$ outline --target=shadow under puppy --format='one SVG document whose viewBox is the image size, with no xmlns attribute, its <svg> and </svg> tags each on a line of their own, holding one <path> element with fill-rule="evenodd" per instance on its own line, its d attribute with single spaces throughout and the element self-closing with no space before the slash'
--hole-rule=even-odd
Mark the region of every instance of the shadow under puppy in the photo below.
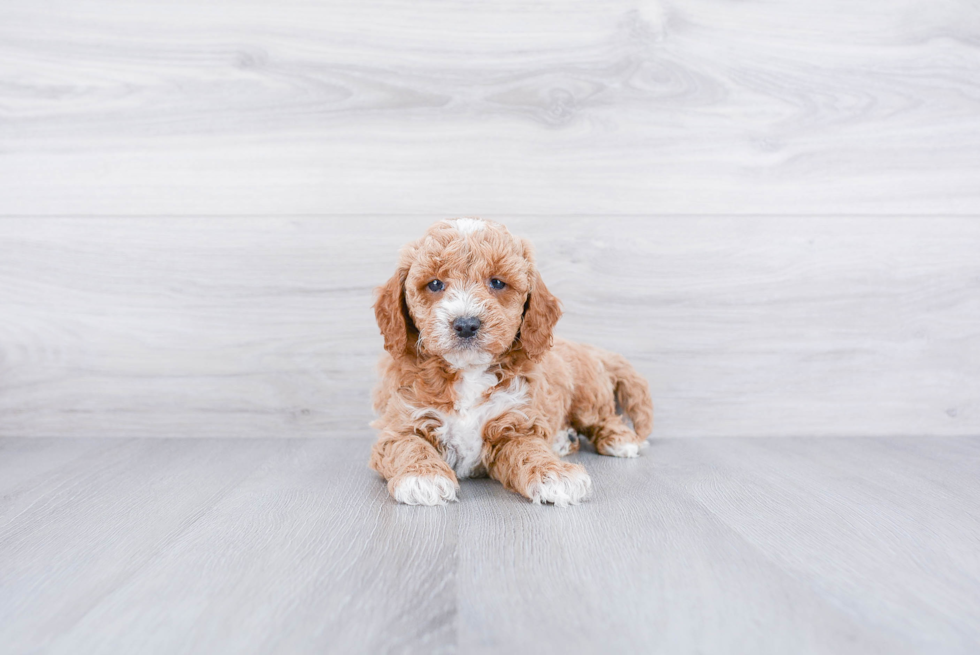
<svg viewBox="0 0 980 655">
<path fill-rule="evenodd" d="M 591 346 L 552 337 L 552 331 L 562 312 L 558 301 L 547 289 L 536 267 L 530 242 L 514 236 L 501 224 L 472 218 L 436 222 L 423 237 L 403 247 L 395 275 L 378 290 L 374 309 L 385 343 L 373 405 L 380 417 L 371 424 L 380 431 L 369 464 L 385 478 L 391 496 L 400 503 L 434 505 L 456 499 L 459 478 L 488 475 L 533 501 L 562 506 L 581 502 L 591 490 L 591 481 L 583 466 L 562 461 L 559 457 L 577 449 L 576 433 L 587 436 L 601 455 L 635 457 L 652 429 L 653 407 L 647 383 L 623 357 Z M 634 423 L 632 429 L 617 412 L 617 402 Z"/>
</svg>

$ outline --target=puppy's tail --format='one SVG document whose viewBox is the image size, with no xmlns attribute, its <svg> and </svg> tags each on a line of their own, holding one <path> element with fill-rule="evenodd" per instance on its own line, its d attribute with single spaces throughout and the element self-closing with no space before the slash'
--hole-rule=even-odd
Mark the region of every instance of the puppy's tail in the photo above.
<svg viewBox="0 0 980 655">
<path fill-rule="evenodd" d="M 603 364 L 610 375 L 614 385 L 614 393 L 617 404 L 631 419 L 637 436 L 644 439 L 650 435 L 653 425 L 653 404 L 648 383 L 625 358 L 617 354 L 606 351 L 602 353 Z"/>
</svg>

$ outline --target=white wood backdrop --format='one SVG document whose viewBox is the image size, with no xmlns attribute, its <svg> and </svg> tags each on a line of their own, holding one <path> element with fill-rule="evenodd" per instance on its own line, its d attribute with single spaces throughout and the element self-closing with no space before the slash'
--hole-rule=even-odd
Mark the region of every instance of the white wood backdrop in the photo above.
<svg viewBox="0 0 980 655">
<path fill-rule="evenodd" d="M 437 217 L 480 215 L 504 221 L 536 241 L 547 280 L 566 303 L 561 333 L 620 350 L 633 358 L 655 387 L 657 436 L 940 435 L 980 433 L 980 81 L 980 5 L 970 0 L 612 1 L 495 1 L 215 2 L 8 0 L 0 5 L 0 436 L 370 436 L 368 393 L 380 344 L 370 310 L 370 289 L 389 275 L 396 249 Z"/>
</svg>

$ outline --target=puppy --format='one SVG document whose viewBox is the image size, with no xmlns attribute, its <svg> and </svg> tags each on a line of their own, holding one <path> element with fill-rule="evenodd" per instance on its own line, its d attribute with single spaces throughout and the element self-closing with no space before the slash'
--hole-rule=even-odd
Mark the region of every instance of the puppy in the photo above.
<svg viewBox="0 0 980 655">
<path fill-rule="evenodd" d="M 374 393 L 374 407 L 379 417 L 371 425 L 380 431 L 369 464 L 386 479 L 389 493 L 399 503 L 432 506 L 455 500 L 461 478 L 487 475 L 534 502 L 564 506 L 581 502 L 590 493 L 591 481 L 583 466 L 562 461 L 559 457 L 578 449 L 577 434 L 588 436 L 600 454 L 619 457 L 636 457 L 652 428 L 653 409 L 648 384 L 623 357 L 597 348 L 552 337 L 552 331 L 561 314 L 560 303 L 547 289 L 535 265 L 530 242 L 512 235 L 503 225 L 474 218 L 462 218 L 434 223 L 422 238 L 403 247 L 395 275 L 378 290 L 374 308 L 386 352 L 380 361 L 380 382 Z M 617 405 L 632 419 L 632 429 L 618 413 Z"/>
</svg>

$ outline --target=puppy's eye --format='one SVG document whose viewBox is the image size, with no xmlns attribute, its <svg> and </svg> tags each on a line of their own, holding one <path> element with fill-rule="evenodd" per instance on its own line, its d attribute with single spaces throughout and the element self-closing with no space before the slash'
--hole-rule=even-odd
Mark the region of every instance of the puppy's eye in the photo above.
<svg viewBox="0 0 980 655">
<path fill-rule="evenodd" d="M 444 283 L 439 280 L 433 280 L 428 283 L 427 287 L 430 291 L 434 292 L 438 292 L 444 290 Z"/>
<path fill-rule="evenodd" d="M 490 282 L 490 286 L 495 290 L 501 290 L 507 287 L 506 283 L 501 280 L 497 278 L 491 278 Z"/>
</svg>

